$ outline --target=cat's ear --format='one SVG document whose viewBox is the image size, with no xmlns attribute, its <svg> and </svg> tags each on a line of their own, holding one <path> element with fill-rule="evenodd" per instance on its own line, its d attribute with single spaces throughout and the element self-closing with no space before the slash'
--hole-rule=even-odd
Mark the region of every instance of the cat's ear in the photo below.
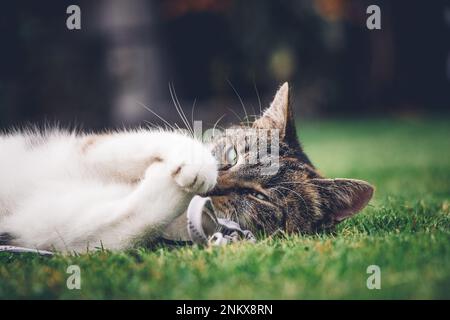
<svg viewBox="0 0 450 320">
<path fill-rule="evenodd" d="M 289 86 L 287 82 L 279 88 L 269 108 L 265 110 L 262 116 L 253 123 L 253 128 L 268 129 L 279 129 L 280 139 L 281 139 L 296 145 L 298 144 L 295 125 L 295 121 L 290 103 L 289 90 Z"/>
<path fill-rule="evenodd" d="M 322 208 L 326 213 L 331 214 L 334 221 L 339 222 L 357 213 L 365 207 L 373 196 L 374 189 L 370 184 L 362 180 L 350 179 L 311 179 L 310 182 L 317 187 Z"/>
</svg>

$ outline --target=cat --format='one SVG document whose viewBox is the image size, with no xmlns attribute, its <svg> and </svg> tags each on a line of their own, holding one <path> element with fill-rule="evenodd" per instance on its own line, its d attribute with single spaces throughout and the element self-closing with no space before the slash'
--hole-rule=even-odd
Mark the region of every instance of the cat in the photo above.
<svg viewBox="0 0 450 320">
<path fill-rule="evenodd" d="M 372 197 L 373 188 L 368 182 L 352 179 L 326 179 L 322 177 L 305 154 L 297 137 L 292 108 L 289 99 L 289 86 L 286 82 L 279 89 L 269 108 L 251 126 L 235 126 L 232 139 L 224 134 L 215 135 L 210 143 L 203 143 L 182 132 L 144 129 L 100 134 L 82 134 L 57 130 L 14 132 L 0 136 L 0 244 L 10 244 L 45 250 L 82 251 L 100 247 L 112 250 L 121 250 L 157 239 L 181 219 L 185 219 L 184 213 L 192 197 L 197 194 L 210 197 L 218 216 L 237 221 L 243 227 L 255 233 L 272 234 L 278 230 L 308 234 L 331 229 L 338 223 L 363 209 Z M 260 130 L 277 131 L 279 139 L 269 142 L 269 148 L 278 147 L 279 152 L 278 169 L 268 174 L 263 172 L 262 162 L 248 163 L 241 160 L 251 157 L 254 149 L 248 143 L 259 143 L 258 138 L 246 139 Z"/>
<path fill-rule="evenodd" d="M 139 130 L 100 134 L 78 134 L 55 130 L 48 130 L 41 133 L 34 131 L 12 133 L 0 136 L 0 243 L 32 248 L 68 252 L 79 252 L 97 247 L 114 250 L 121 250 L 157 236 L 158 232 L 184 211 L 193 195 L 207 192 L 215 186 L 217 178 L 217 164 L 209 149 L 200 142 L 180 132 Z"/>
<path fill-rule="evenodd" d="M 220 165 L 217 186 L 208 193 L 216 210 L 221 217 L 235 220 L 243 228 L 256 233 L 272 234 L 278 230 L 283 230 L 290 233 L 312 234 L 323 231 L 331 231 L 338 223 L 362 210 L 373 196 L 374 188 L 367 182 L 355 179 L 326 179 L 318 171 L 304 152 L 297 135 L 288 83 L 284 83 L 279 89 L 269 108 L 251 124 L 246 123 L 233 130 L 234 137 L 230 140 L 229 135 L 217 135 L 213 145 L 213 151 L 218 159 L 224 159 Z M 255 148 L 250 144 L 258 144 L 259 136 L 251 138 L 260 129 L 267 130 L 277 130 L 279 138 L 277 142 L 278 156 L 278 169 L 271 174 L 263 174 L 262 160 L 252 164 L 245 163 L 244 159 L 252 158 Z M 243 140 L 247 143 L 235 143 Z M 268 148 L 273 147 L 269 142 Z"/>
</svg>

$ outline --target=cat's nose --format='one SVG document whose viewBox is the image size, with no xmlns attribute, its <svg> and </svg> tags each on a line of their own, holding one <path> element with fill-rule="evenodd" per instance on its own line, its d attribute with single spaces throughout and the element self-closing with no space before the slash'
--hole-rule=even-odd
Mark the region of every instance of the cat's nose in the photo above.
<svg viewBox="0 0 450 320">
<path fill-rule="evenodd" d="M 219 174 L 217 180 L 215 187 L 211 190 L 203 194 L 200 195 L 204 197 L 213 196 L 219 196 L 224 195 L 235 189 L 236 189 L 237 183 L 227 174 Z"/>
<path fill-rule="evenodd" d="M 224 194 L 225 193 L 224 190 L 217 185 L 213 188 L 213 189 L 207 192 L 200 194 L 199 195 L 199 196 L 204 197 L 219 196 Z"/>
</svg>

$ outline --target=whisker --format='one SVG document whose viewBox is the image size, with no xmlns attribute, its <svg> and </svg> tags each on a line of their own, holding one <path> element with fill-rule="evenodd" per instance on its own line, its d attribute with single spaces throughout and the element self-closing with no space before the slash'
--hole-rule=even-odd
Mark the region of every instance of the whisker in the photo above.
<svg viewBox="0 0 450 320">
<path fill-rule="evenodd" d="M 139 105 L 145 109 L 146 110 L 150 112 L 157 117 L 167 125 L 174 130 L 176 129 L 169 123 L 169 122 L 159 115 L 154 111 L 145 105 L 141 102 L 137 101 L 138 105 Z"/>
<path fill-rule="evenodd" d="M 273 190 L 277 192 L 277 193 L 283 197 L 284 206 L 285 205 L 287 205 L 286 196 L 280 191 L 275 187 Z"/>
<path fill-rule="evenodd" d="M 174 127 L 175 125 L 176 129 L 180 130 L 184 130 L 177 124 L 179 123 L 174 123 Z"/>
<path fill-rule="evenodd" d="M 280 186 L 277 188 L 281 188 L 289 191 L 293 193 L 299 197 L 303 202 L 306 207 L 308 214 L 309 212 L 309 207 L 305 200 L 300 194 L 293 190 L 292 189 Z"/>
<path fill-rule="evenodd" d="M 310 182 L 308 181 L 306 181 L 307 184 L 311 186 L 325 190 L 329 190 L 327 188 Z M 286 182 L 278 182 L 281 184 L 305 184 L 305 182 L 288 181 Z"/>
<path fill-rule="evenodd" d="M 230 111 L 236 116 L 240 123 L 244 123 L 243 119 L 232 109 L 230 108 L 226 108 Z"/>
<path fill-rule="evenodd" d="M 251 114 L 249 115 L 248 115 L 246 119 L 250 120 L 250 121 L 254 121 L 255 120 L 260 116 Z M 252 118 L 254 119 L 252 120 L 249 119 Z"/>
<path fill-rule="evenodd" d="M 227 114 L 223 114 L 222 116 L 218 118 L 218 119 L 215 123 L 213 127 L 213 136 L 215 136 L 215 130 L 218 124 L 226 115 Z"/>
<path fill-rule="evenodd" d="M 280 195 L 283 197 L 283 201 L 285 208 L 285 209 L 289 211 L 288 204 L 286 198 L 286 196 L 280 191 L 276 189 L 278 188 L 274 188 L 274 192 L 275 191 Z M 287 226 L 287 219 L 286 215 L 289 214 L 285 212 L 283 208 L 282 210 L 283 214 L 284 226 L 285 229 Z"/>
<path fill-rule="evenodd" d="M 196 103 L 197 99 L 195 98 L 192 105 L 191 114 L 191 123 L 193 127 L 194 124 L 194 112 L 196 105 Z"/>
<path fill-rule="evenodd" d="M 220 125 L 216 125 L 216 128 L 218 128 L 224 131 L 228 128 L 226 128 Z M 209 125 L 213 126 L 214 124 L 209 122 L 205 123 L 209 126 Z"/>
<path fill-rule="evenodd" d="M 146 127 L 148 128 L 152 128 L 154 129 L 159 127 L 155 124 L 147 120 L 142 120 L 146 123 Z"/>
<path fill-rule="evenodd" d="M 259 106 L 260 116 L 262 113 L 262 106 L 260 97 L 259 92 L 257 88 L 256 83 L 257 82 L 253 81 L 255 91 L 257 96 Z"/>
<path fill-rule="evenodd" d="M 173 102 L 177 112 L 181 119 L 184 124 L 189 132 L 193 135 L 194 135 L 193 130 L 190 125 L 187 119 L 176 95 L 175 89 L 174 89 L 172 84 L 170 82 L 169 85 L 169 91 Z"/>
<path fill-rule="evenodd" d="M 245 117 L 247 120 L 247 125 L 249 128 L 250 124 L 248 118 L 248 114 L 242 99 L 235 88 L 232 84 L 230 80 L 227 80 L 227 81 L 237 96 L 240 102 L 244 112 L 245 116 Z"/>
<path fill-rule="evenodd" d="M 237 210 L 234 206 L 231 206 L 233 210 L 232 216 L 233 215 L 235 217 L 235 221 L 239 222 L 239 216 Z"/>
<path fill-rule="evenodd" d="M 177 112 L 180 117 L 180 118 L 187 129 L 189 131 L 190 131 L 186 121 L 183 116 L 180 110 L 179 111 L 179 106 L 175 97 L 175 95 L 173 91 L 172 85 L 173 84 L 169 83 L 169 91 L 174 105 Z"/>
<path fill-rule="evenodd" d="M 179 110 L 180 110 L 182 115 L 186 122 L 186 123 L 191 130 L 191 131 L 193 135 L 193 129 L 187 118 L 186 114 L 185 114 L 180 102 L 176 93 L 175 88 L 173 84 L 172 82 L 172 84 L 173 92 L 175 97 L 178 104 Z"/>
<path fill-rule="evenodd" d="M 325 187 L 312 183 L 308 183 L 310 186 L 314 186 L 316 188 L 321 189 L 323 190 L 328 191 L 330 190 Z"/>
</svg>

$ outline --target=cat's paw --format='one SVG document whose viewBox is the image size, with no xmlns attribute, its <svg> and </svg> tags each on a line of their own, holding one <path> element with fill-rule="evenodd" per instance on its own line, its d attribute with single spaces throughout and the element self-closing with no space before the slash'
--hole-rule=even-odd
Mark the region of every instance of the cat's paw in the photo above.
<svg viewBox="0 0 450 320">
<path fill-rule="evenodd" d="M 171 167 L 171 175 L 178 186 L 188 193 L 197 194 L 203 194 L 213 189 L 217 181 L 218 172 L 216 159 L 212 155 L 210 151 L 203 145 L 199 142 L 194 140 L 190 140 L 182 146 L 178 146 L 177 152 L 173 157 Z"/>
</svg>

